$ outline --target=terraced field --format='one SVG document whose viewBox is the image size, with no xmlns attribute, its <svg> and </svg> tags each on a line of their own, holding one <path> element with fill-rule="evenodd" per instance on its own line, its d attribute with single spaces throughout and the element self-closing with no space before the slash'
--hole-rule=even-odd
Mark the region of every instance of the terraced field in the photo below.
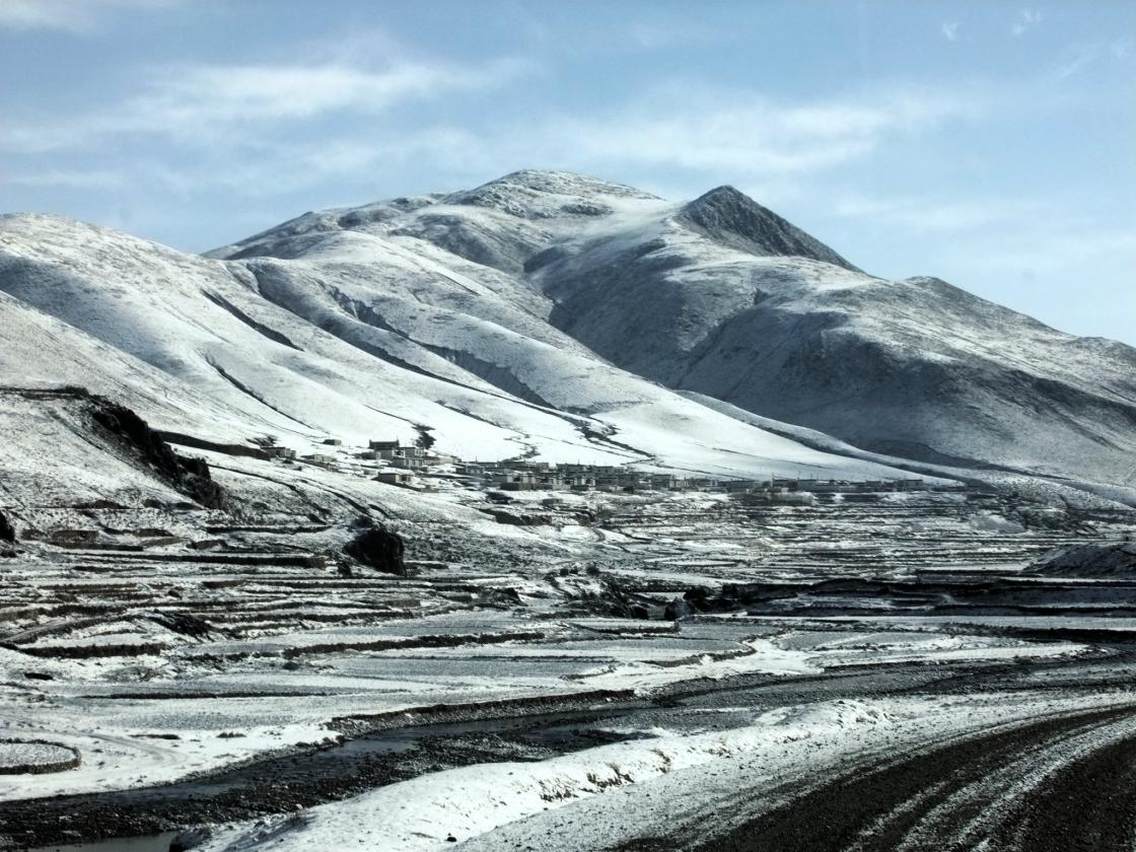
<svg viewBox="0 0 1136 852">
<path fill-rule="evenodd" d="M 59 773 L 0 776 L 0 796 L 9 802 L 0 834 L 25 845 L 164 833 L 202 822 L 225 822 L 397 789 L 418 777 L 522 760 L 551 770 L 562 760 L 590 761 L 605 748 L 645 749 L 666 730 L 685 740 L 712 731 L 739 737 L 761 714 L 796 705 L 827 717 L 829 702 L 920 695 L 933 716 L 950 696 L 980 690 L 1030 702 L 1046 672 L 1070 671 L 1056 691 L 1082 706 L 1114 694 L 1136 617 L 1136 584 L 1119 577 L 1091 582 L 1036 572 L 1029 566 L 1052 549 L 1085 541 L 1120 540 L 1134 529 L 1125 515 L 1056 513 L 1006 496 L 928 492 L 803 507 L 750 505 L 724 494 L 598 494 L 554 500 L 538 492 L 518 494 L 511 513 L 538 513 L 551 522 L 534 528 L 493 522 L 484 493 L 454 486 L 431 497 L 437 505 L 487 518 L 477 532 L 455 539 L 444 514 L 421 513 L 397 525 L 407 544 L 405 576 L 382 573 L 342 554 L 344 522 L 356 508 L 322 488 L 299 485 L 298 502 L 254 514 L 166 507 L 131 510 L 108 505 L 23 510 L 21 539 L 0 564 L 0 739 L 49 741 L 78 755 L 80 765 Z M 296 476 L 253 458 L 225 481 L 228 488 L 259 475 Z M 563 802 L 595 795 L 587 783 Z M 68 814 L 87 813 L 80 831 Z M 981 688 L 983 672 L 1002 678 Z M 405 838 L 389 848 L 420 848 Z"/>
</svg>

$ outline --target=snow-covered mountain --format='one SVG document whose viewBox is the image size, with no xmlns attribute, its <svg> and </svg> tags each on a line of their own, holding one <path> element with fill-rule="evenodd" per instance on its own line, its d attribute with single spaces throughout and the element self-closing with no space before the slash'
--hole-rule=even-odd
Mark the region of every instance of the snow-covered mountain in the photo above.
<svg viewBox="0 0 1136 852">
<path fill-rule="evenodd" d="M 616 365 L 673 388 L 698 392 L 758 414 L 820 430 L 864 449 L 940 465 L 1005 469 L 1136 487 L 1136 350 L 1117 342 L 1067 335 L 931 277 L 890 282 L 864 273 L 828 247 L 731 187 L 719 187 L 686 204 L 674 204 L 627 187 L 568 173 L 521 171 L 472 190 L 311 214 L 218 252 L 218 256 L 316 259 L 348 237 L 391 240 L 435 260 L 441 248 L 465 276 L 487 284 Z"/>
<path fill-rule="evenodd" d="M 784 222 L 727 186 L 707 194 L 635 236 L 626 233 L 582 239 L 559 249 L 559 256 L 533 272 L 533 282 L 557 301 L 552 322 L 615 363 L 671 386 L 698 391 L 764 415 L 818 429 L 867 449 L 936 463 L 1009 468 L 1136 485 L 1136 350 L 1115 342 L 1070 336 L 931 277 L 889 281 L 863 274 L 811 238 L 786 230 Z M 714 229 L 689 227 L 690 216 L 717 223 Z"/>
<path fill-rule="evenodd" d="M 467 458 L 537 457 L 551 460 L 658 465 L 717 474 L 896 475 L 894 455 L 929 470 L 996 468 L 1085 483 L 1115 496 L 1136 483 L 1136 350 L 1115 342 L 1074 338 L 932 278 L 887 281 L 865 274 L 828 247 L 732 188 L 721 187 L 682 205 L 624 186 L 564 172 L 520 171 L 472 190 L 310 213 L 200 258 L 126 235 L 49 216 L 0 217 L 0 384 L 81 384 L 136 408 L 159 427 L 234 442 L 266 433 L 300 447 L 333 435 L 351 442 L 430 429 L 442 449 Z"/>
<path fill-rule="evenodd" d="M 513 277 L 464 260 L 416 237 L 336 230 L 295 238 L 308 244 L 293 257 L 224 261 L 193 256 L 112 231 L 48 216 L 8 216 L 0 221 L 0 387 L 83 386 L 135 409 L 157 428 L 226 444 L 266 435 L 305 451 L 332 435 L 354 445 L 381 436 L 412 440 L 427 429 L 441 451 L 472 459 L 520 458 L 669 467 L 718 475 L 814 474 L 856 476 L 902 476 L 894 468 L 819 451 L 729 416 L 613 366 L 546 322 L 552 303 Z M 44 432 L 23 406 L 6 412 L 10 435 Z M 4 449 L 13 467 L 26 450 L 19 438 Z M 68 429 L 56 440 L 84 442 Z"/>
</svg>

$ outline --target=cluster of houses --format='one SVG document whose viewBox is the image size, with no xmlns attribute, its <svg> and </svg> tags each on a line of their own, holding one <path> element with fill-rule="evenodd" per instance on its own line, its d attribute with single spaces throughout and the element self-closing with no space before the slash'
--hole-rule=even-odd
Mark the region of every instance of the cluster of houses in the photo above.
<svg viewBox="0 0 1136 852">
<path fill-rule="evenodd" d="M 460 462 L 455 468 L 457 473 L 486 487 L 504 491 L 551 490 L 628 492 L 672 490 L 693 490 L 718 486 L 718 480 L 699 478 L 682 478 L 672 474 L 650 473 L 619 467 L 578 464 L 509 461 L 505 462 Z"/>
<path fill-rule="evenodd" d="M 430 466 L 443 460 L 417 445 L 402 445 L 398 439 L 392 440 L 370 440 L 368 449 L 359 454 L 360 459 L 386 461 L 387 468 L 378 472 L 375 477 L 379 481 L 389 484 L 409 485 L 414 482 L 415 475 L 423 472 Z"/>
<path fill-rule="evenodd" d="M 767 480 L 734 480 L 724 484 L 724 489 L 742 502 L 754 504 L 766 503 L 792 505 L 811 505 L 819 501 L 833 501 L 839 494 L 841 500 L 848 502 L 868 502 L 880 499 L 881 495 L 890 492 L 910 492 L 927 490 L 928 486 L 922 478 L 887 480 L 824 480 L 809 478 L 785 478 L 771 477 Z"/>
<path fill-rule="evenodd" d="M 669 473 L 651 473 L 620 467 L 577 464 L 559 464 L 509 461 L 482 463 L 459 462 L 455 472 L 487 487 L 503 491 L 552 490 L 625 492 L 654 491 L 709 491 L 766 496 L 771 502 L 798 503 L 811 502 L 811 495 L 861 495 L 901 491 L 920 491 L 927 487 L 923 479 L 853 481 L 771 477 L 765 480 L 723 479 L 703 477 L 683 477 Z"/>
<path fill-rule="evenodd" d="M 768 480 L 748 483 L 755 489 L 766 489 L 776 492 L 791 493 L 798 492 L 818 494 L 845 494 L 920 491 L 926 490 L 927 485 L 924 479 L 920 478 L 851 481 L 847 480 L 825 480 L 810 478 L 782 478 L 772 477 Z"/>
<path fill-rule="evenodd" d="M 408 485 L 413 483 L 415 474 L 423 473 L 432 465 L 451 460 L 434 455 L 418 445 L 404 445 L 398 439 L 388 440 L 371 440 L 365 450 L 352 454 L 355 460 L 365 461 L 386 462 L 374 477 L 378 480 L 392 484 Z M 331 448 L 341 446 L 341 439 L 329 438 L 322 442 L 330 451 L 300 455 L 292 448 L 273 445 L 261 448 L 269 458 L 289 463 L 300 461 L 319 466 L 337 469 L 343 467 L 343 459 L 338 455 L 332 454 Z"/>
<path fill-rule="evenodd" d="M 670 473 L 652 473 L 614 466 L 512 460 L 491 462 L 463 461 L 450 456 L 441 456 L 418 444 L 409 445 L 392 440 L 370 440 L 366 450 L 352 454 L 354 459 L 381 463 L 373 477 L 388 484 L 413 485 L 417 477 L 427 473 L 459 479 L 486 489 L 505 491 L 594 491 L 631 493 L 647 491 L 713 491 L 729 493 L 747 501 L 792 504 L 806 504 L 840 495 L 846 500 L 867 499 L 884 492 L 925 490 L 927 486 L 922 478 L 857 481 L 775 477 L 759 480 L 684 477 Z M 340 465 L 338 457 L 327 452 L 304 455 L 300 459 L 312 464 L 331 467 Z M 293 462 L 297 458 L 296 451 L 285 447 L 272 446 L 265 449 L 271 457 Z M 330 447 L 340 446 L 339 439 L 329 438 L 323 442 Z"/>
</svg>

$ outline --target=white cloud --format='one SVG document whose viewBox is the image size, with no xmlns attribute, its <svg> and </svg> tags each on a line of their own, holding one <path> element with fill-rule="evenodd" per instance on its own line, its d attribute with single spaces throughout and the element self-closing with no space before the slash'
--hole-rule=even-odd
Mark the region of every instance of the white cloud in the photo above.
<svg viewBox="0 0 1136 852">
<path fill-rule="evenodd" d="M 194 148 L 210 161 L 208 169 L 168 147 L 164 184 L 221 183 L 261 175 L 267 187 L 285 182 L 307 184 L 329 176 L 360 174 L 375 166 L 417 158 L 441 171 L 472 173 L 529 164 L 547 164 L 617 174 L 629 167 L 672 169 L 753 182 L 814 172 L 866 157 L 887 140 L 981 113 L 986 106 L 982 98 L 963 90 L 890 89 L 810 102 L 781 102 L 754 92 L 676 83 L 638 94 L 630 103 L 587 116 L 550 110 L 518 119 L 459 127 L 442 122 L 397 127 L 367 118 L 400 103 L 494 88 L 533 69 L 528 63 L 506 60 L 473 67 L 405 60 L 377 70 L 337 63 L 293 65 L 196 66 L 158 73 L 146 90 L 98 112 L 46 123 L 10 121 L 0 127 L 0 149 L 31 153 L 67 148 L 94 149 L 116 136 L 163 136 L 176 146 Z M 351 131 L 327 132 L 318 140 L 297 142 L 275 129 L 338 113 L 352 113 Z M 179 181 L 176 173 L 196 173 Z"/>
<path fill-rule="evenodd" d="M 1042 14 L 1039 10 L 1028 8 L 1020 9 L 1016 18 L 1010 29 L 1011 33 L 1014 37 L 1020 37 L 1025 34 L 1028 30 L 1038 25 L 1042 20 Z"/>
<path fill-rule="evenodd" d="M 101 17 L 114 9 L 148 9 L 172 6 L 182 0 L 0 0 L 0 27 L 21 30 L 47 29 L 74 32 L 88 31 L 96 27 Z"/>
<path fill-rule="evenodd" d="M 378 113 L 402 102 L 432 98 L 445 94 L 494 88 L 532 69 L 525 61 L 505 59 L 480 66 L 462 66 L 425 62 L 399 61 L 377 70 L 336 63 L 280 65 L 196 65 L 154 71 L 147 89 L 105 109 L 73 117 L 66 122 L 9 120 L 0 130 L 0 149 L 29 152 L 89 146 L 105 137 L 145 134 L 172 137 L 175 142 L 211 141 L 227 136 L 239 141 L 243 130 L 269 122 L 300 121 L 335 112 Z"/>
<path fill-rule="evenodd" d="M 198 145 L 191 153 L 148 158 L 130 166 L 137 179 L 183 197 L 219 188 L 250 197 L 268 197 L 344 178 L 359 186 L 360 199 L 408 166 L 436 173 L 439 186 L 454 185 L 527 166 L 568 168 L 617 177 L 648 171 L 667 176 L 660 191 L 725 180 L 761 188 L 762 197 L 783 199 L 799 187 L 801 177 L 865 157 L 890 140 L 936 127 L 944 122 L 977 114 L 985 105 L 959 93 L 905 90 L 802 103 L 784 103 L 746 92 L 713 92 L 689 86 L 669 87 L 635 97 L 635 107 L 611 109 L 590 117 L 552 111 L 518 120 L 486 123 L 479 127 L 435 123 L 422 126 L 392 126 L 386 121 L 354 123 L 351 131 L 301 140 L 290 134 L 266 132 L 259 121 L 236 145 Z M 230 126 L 235 135 L 244 131 L 238 116 L 246 109 L 268 120 L 302 118 L 317 110 L 354 107 L 359 100 L 370 108 L 386 102 L 388 87 L 375 94 L 367 83 L 359 94 L 328 92 L 319 87 L 292 106 L 276 102 L 277 78 L 264 87 L 258 74 L 214 105 L 162 113 L 162 120 L 182 129 L 207 119 Z M 144 127 L 154 133 L 152 118 Z"/>
<path fill-rule="evenodd" d="M 427 63 L 401 63 L 375 71 L 332 64 L 319 66 L 299 65 L 200 66 L 172 71 L 156 87 L 155 92 L 137 99 L 126 109 L 126 116 L 149 128 L 196 125 L 200 122 L 301 119 L 332 111 L 378 112 L 401 101 L 430 97 L 441 93 L 493 87 L 525 70 L 525 63 L 507 60 L 476 68 Z"/>
<path fill-rule="evenodd" d="M 956 21 L 942 23 L 940 29 L 942 34 L 948 41 L 953 42 L 957 41 L 960 27 L 960 22 Z"/>
<path fill-rule="evenodd" d="M 278 157 L 275 170 L 312 182 L 332 176 L 367 174 L 406 163 L 427 164 L 445 180 L 477 179 L 523 167 L 559 167 L 615 176 L 643 170 L 665 175 L 669 185 L 676 186 L 710 180 L 729 180 L 757 186 L 782 198 L 799 184 L 799 177 L 865 157 L 892 137 L 915 133 L 955 118 L 973 115 L 982 107 L 974 99 L 942 93 L 905 91 L 799 104 L 782 103 L 748 92 L 711 92 L 686 85 L 637 95 L 634 106 L 616 108 L 586 117 L 555 111 L 477 128 L 439 125 L 393 131 L 275 149 L 261 164 Z"/>
<path fill-rule="evenodd" d="M 636 105 L 583 120 L 577 116 L 553 116 L 522 134 L 531 149 L 548 151 L 548 161 L 582 161 L 614 165 L 629 163 L 723 173 L 746 177 L 809 172 L 834 166 L 869 154 L 890 137 L 919 131 L 950 119 L 973 115 L 980 106 L 972 99 L 942 92 L 899 90 L 807 103 L 782 103 L 751 92 L 712 92 L 688 86 L 671 86 L 637 100 Z"/>
</svg>

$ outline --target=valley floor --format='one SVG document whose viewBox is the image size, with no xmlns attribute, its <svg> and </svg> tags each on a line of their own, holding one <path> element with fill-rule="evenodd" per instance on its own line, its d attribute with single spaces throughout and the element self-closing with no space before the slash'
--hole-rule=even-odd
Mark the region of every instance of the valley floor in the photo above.
<svg viewBox="0 0 1136 852">
<path fill-rule="evenodd" d="M 1012 499 L 972 493 L 889 494 L 872 503 L 749 507 L 723 494 L 517 494 L 506 509 L 456 482 L 424 494 L 316 469 L 217 456 L 209 459 L 215 480 L 240 499 L 241 513 L 162 505 L 130 510 L 106 502 L 79 508 L 22 507 L 16 527 L 27 531 L 0 566 L 0 849 L 152 836 L 210 824 L 207 849 L 432 849 L 582 849 L 919 848 L 926 838 L 993 839 L 991 848 L 1057 848 L 1049 826 L 1063 791 L 1106 791 L 1110 771 L 1126 767 L 1136 726 L 1136 579 L 1053 575 L 1030 567 L 1053 548 L 1086 541 L 1119 541 L 1136 530 L 1131 516 L 1056 512 Z M 390 576 L 337 557 L 358 514 L 385 515 L 407 542 L 409 577 Z M 1084 804 L 1100 849 L 1131 841 L 1129 784 L 1121 795 Z"/>
</svg>

